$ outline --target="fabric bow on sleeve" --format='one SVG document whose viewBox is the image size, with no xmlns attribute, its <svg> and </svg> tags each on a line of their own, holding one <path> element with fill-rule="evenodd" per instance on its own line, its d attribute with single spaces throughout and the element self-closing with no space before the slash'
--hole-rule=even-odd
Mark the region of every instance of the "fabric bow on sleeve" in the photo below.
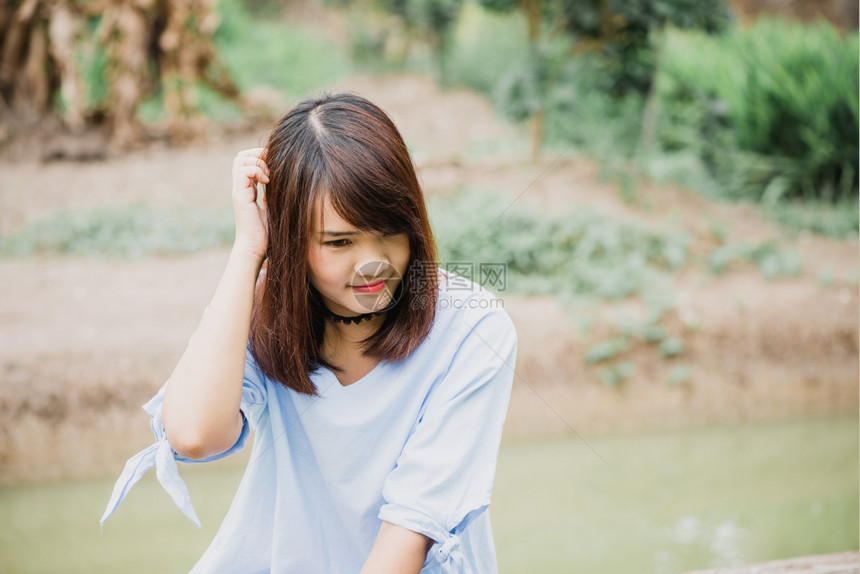
<svg viewBox="0 0 860 574">
<path fill-rule="evenodd" d="M 197 460 L 186 459 L 174 452 L 165 435 L 162 423 L 162 405 L 165 386 L 142 408 L 151 416 L 150 426 L 155 437 L 155 443 L 139 452 L 128 460 L 122 473 L 115 484 L 111 498 L 100 521 L 102 526 L 114 512 L 130 490 L 151 467 L 156 466 L 156 478 L 186 517 L 199 528 L 201 523 L 192 505 L 187 487 L 179 474 L 177 460 L 184 462 L 205 462 L 226 456 L 242 448 L 247 440 L 250 433 L 247 421 L 243 412 L 243 429 L 235 445 L 225 452 L 205 459 Z"/>
</svg>

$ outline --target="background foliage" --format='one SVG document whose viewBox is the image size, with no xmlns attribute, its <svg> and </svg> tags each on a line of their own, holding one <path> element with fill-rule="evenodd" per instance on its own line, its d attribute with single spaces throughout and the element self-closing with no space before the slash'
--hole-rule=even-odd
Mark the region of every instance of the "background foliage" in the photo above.
<svg viewBox="0 0 860 574">
<path fill-rule="evenodd" d="M 834 201 L 856 198 L 858 177 L 858 45 L 856 33 L 843 37 L 829 24 L 802 25 L 781 20 L 761 19 L 751 26 L 720 37 L 672 30 L 665 37 L 659 83 L 660 99 L 663 105 L 659 128 L 660 144 L 667 150 L 692 149 L 702 158 L 725 194 L 762 200 L 772 205 L 784 198 L 817 198 Z"/>
<path fill-rule="evenodd" d="M 658 180 L 672 179 L 717 199 L 753 201 L 790 231 L 805 229 L 838 237 L 858 232 L 858 33 L 841 33 L 826 21 L 804 24 L 764 17 L 745 29 L 734 24 L 720 3 L 681 1 L 689 10 L 665 11 L 671 2 L 607 3 L 613 9 L 608 18 L 601 13 L 599 2 L 568 2 L 562 30 L 545 23 L 540 41 L 530 43 L 525 17 L 516 3 L 466 6 L 459 23 L 449 69 L 453 81 L 487 93 L 504 116 L 520 121 L 541 113 L 543 123 L 540 138 L 554 147 L 578 149 L 600 160 L 624 186 L 637 172 Z"/>
</svg>

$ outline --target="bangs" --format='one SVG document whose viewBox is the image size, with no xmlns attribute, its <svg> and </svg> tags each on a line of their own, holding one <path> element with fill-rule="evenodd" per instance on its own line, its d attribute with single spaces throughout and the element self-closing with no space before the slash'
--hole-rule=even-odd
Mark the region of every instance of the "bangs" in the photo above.
<svg viewBox="0 0 860 574">
<path fill-rule="evenodd" d="M 393 174 L 385 158 L 373 153 L 358 142 L 345 142 L 350 145 L 339 145 L 327 151 L 332 160 L 326 163 L 322 173 L 313 174 L 310 179 L 316 182 L 311 198 L 312 210 L 311 216 L 317 218 L 321 217 L 323 202 L 328 199 L 332 207 L 339 216 L 359 230 L 391 234 L 406 233 L 413 237 L 422 226 L 418 215 L 420 211 L 414 200 L 414 193 Z"/>
</svg>

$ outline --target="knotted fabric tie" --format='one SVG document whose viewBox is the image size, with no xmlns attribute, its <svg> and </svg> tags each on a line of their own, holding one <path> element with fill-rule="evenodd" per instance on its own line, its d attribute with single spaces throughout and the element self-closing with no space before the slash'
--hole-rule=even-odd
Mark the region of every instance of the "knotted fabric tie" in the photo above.
<svg viewBox="0 0 860 574">
<path fill-rule="evenodd" d="M 162 424 L 160 408 L 163 400 L 164 388 L 163 386 L 156 395 L 142 407 L 150 417 L 150 426 L 155 438 L 155 443 L 141 451 L 128 460 L 122 473 L 115 484 L 112 495 L 104 514 L 100 521 L 101 525 L 111 516 L 130 490 L 151 467 L 155 466 L 157 479 L 186 517 L 199 528 L 201 524 L 193 508 L 187 488 L 179 474 L 174 452 L 166 437 Z"/>
<path fill-rule="evenodd" d="M 156 477 L 186 517 L 199 528 L 201 524 L 193 508 L 186 485 L 179 476 L 176 461 L 171 447 L 163 433 L 159 441 L 129 459 L 121 475 L 115 484 L 111 498 L 99 523 L 103 524 L 111 516 L 130 490 L 151 467 L 156 466 Z"/>
<path fill-rule="evenodd" d="M 444 542 L 436 544 L 437 548 L 433 551 L 433 555 L 437 561 L 442 567 L 443 572 L 450 574 L 471 574 L 472 570 L 465 564 L 465 560 L 460 550 L 460 538 L 456 535 L 452 534 L 445 539 Z"/>
</svg>

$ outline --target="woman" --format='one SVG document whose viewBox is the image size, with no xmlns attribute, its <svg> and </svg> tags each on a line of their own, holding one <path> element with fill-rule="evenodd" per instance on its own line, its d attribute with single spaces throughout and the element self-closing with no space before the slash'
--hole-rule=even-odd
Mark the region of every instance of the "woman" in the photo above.
<svg viewBox="0 0 860 574">
<path fill-rule="evenodd" d="M 438 270 L 435 246 L 422 193 L 408 151 L 396 127 L 381 109 L 356 95 L 340 94 L 302 102 L 276 124 L 266 147 L 239 152 L 232 167 L 236 237 L 225 272 L 194 336 L 165 386 L 146 406 L 157 442 L 129 460 L 101 522 L 111 515 L 130 487 L 154 464 L 162 484 L 189 518 L 199 524 L 174 461 L 199 462 L 224 457 L 242 448 L 252 428 L 257 432 L 250 462 L 230 509 L 216 537 L 192 572 L 382 573 L 494 572 L 496 563 L 488 512 L 500 438 L 512 382 L 516 348 L 516 333 L 499 300 L 470 281 Z"/>
</svg>

